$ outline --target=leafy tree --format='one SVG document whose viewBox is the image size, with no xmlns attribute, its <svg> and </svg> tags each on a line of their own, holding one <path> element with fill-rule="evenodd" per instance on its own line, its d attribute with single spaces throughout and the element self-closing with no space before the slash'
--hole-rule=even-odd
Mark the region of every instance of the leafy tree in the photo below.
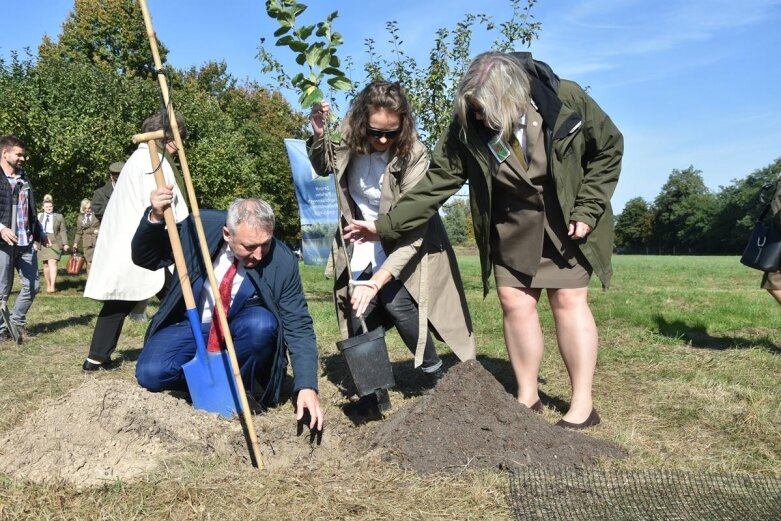
<svg viewBox="0 0 781 521">
<path fill-rule="evenodd" d="M 138 76 L 146 78 L 154 77 L 154 65 L 139 3 L 135 0 L 75 0 L 74 8 L 62 26 L 62 32 L 57 41 L 53 41 L 46 36 L 39 48 L 39 55 L 43 60 L 56 59 L 68 62 L 89 63 L 132 77 Z M 168 51 L 163 44 L 159 42 L 159 52 L 163 63 Z"/>
<path fill-rule="evenodd" d="M 713 244 L 702 243 L 716 210 L 716 198 L 705 185 L 700 171 L 691 166 L 684 170 L 674 169 L 654 202 L 655 212 L 653 224 L 654 237 L 661 252 L 684 253 L 699 253 L 713 251 Z"/>
<path fill-rule="evenodd" d="M 743 179 L 733 180 L 731 185 L 722 188 L 717 197 L 718 208 L 713 218 L 710 229 L 711 242 L 717 245 L 717 251 L 721 253 L 736 254 L 741 253 L 749 236 L 752 227 L 764 205 L 758 197 L 762 185 L 770 184 L 770 189 L 763 192 L 766 198 L 772 197 L 772 193 L 777 179 L 781 173 L 781 157 L 764 168 L 756 170 Z"/>
<path fill-rule="evenodd" d="M 236 79 L 227 71 L 227 64 L 223 61 L 209 61 L 199 68 L 194 66 L 185 72 L 184 76 L 196 82 L 198 91 L 210 94 L 216 98 L 221 102 L 228 97 L 227 95 L 236 87 L 237 83 Z"/>
<path fill-rule="evenodd" d="M 654 217 L 654 211 L 642 197 L 636 197 L 627 202 L 622 212 L 616 217 L 615 236 L 616 246 L 626 252 L 638 252 L 647 253 L 653 237 L 653 230 L 652 225 Z"/>
<path fill-rule="evenodd" d="M 26 169 L 34 174 L 33 182 L 39 197 L 48 192 L 54 194 L 57 209 L 75 213 L 82 198 L 91 196 L 94 188 L 106 181 L 108 163 L 126 158 L 133 147 L 129 136 L 139 131 L 141 121 L 155 110 L 155 95 L 153 83 L 127 77 L 89 63 L 73 63 L 54 60 L 34 62 L 29 58 L 21 60 L 14 55 L 10 64 L 0 63 L 0 95 L 4 99 L 5 109 L 0 117 L 0 133 L 16 133 L 26 144 L 29 156 Z"/>
<path fill-rule="evenodd" d="M 299 235 L 298 208 L 284 144 L 284 138 L 303 136 L 303 128 L 306 121 L 279 93 L 272 93 L 253 82 L 237 85 L 235 81 L 219 63 L 208 63 L 200 69 L 191 69 L 176 80 L 178 102 L 177 107 L 187 118 L 189 137 L 186 144 L 196 192 L 203 206 L 221 208 L 237 197 L 263 197 L 274 207 L 277 218 L 277 235 L 290 241 Z"/>
</svg>

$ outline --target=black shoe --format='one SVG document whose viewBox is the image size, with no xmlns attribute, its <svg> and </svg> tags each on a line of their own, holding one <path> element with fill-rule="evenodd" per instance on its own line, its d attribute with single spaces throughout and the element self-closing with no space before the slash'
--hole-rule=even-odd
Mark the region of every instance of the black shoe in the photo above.
<svg viewBox="0 0 781 521">
<path fill-rule="evenodd" d="M 105 362 L 101 363 L 94 363 L 89 360 L 85 360 L 82 366 L 82 370 L 85 372 L 94 372 L 102 370 L 111 370 L 117 368 L 119 364 L 115 361 L 110 359 Z"/>
<path fill-rule="evenodd" d="M 440 367 L 433 371 L 429 372 L 425 372 L 423 373 L 429 385 L 434 386 L 441 380 L 445 377 L 445 373 L 441 365 Z"/>
<path fill-rule="evenodd" d="M 564 420 L 560 420 L 554 425 L 564 428 L 574 430 L 582 430 L 601 424 L 601 419 L 596 410 L 592 408 L 591 412 L 584 422 L 576 424 Z"/>
<path fill-rule="evenodd" d="M 26 329 L 26 326 L 21 325 L 17 325 L 16 328 L 20 336 L 20 338 L 34 338 L 38 335 L 35 333 Z"/>
</svg>

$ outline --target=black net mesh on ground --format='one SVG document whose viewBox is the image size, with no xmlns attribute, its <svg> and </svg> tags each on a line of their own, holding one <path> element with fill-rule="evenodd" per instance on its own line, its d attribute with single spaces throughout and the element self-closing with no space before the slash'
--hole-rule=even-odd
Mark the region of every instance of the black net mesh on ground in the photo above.
<svg viewBox="0 0 781 521">
<path fill-rule="evenodd" d="M 673 471 L 624 471 L 586 470 L 556 471 L 528 468 L 509 472 L 509 493 L 513 511 L 518 520 L 645 520 L 708 521 L 712 520 L 769 521 L 781 521 L 781 479 L 735 474 L 701 474 Z"/>
</svg>

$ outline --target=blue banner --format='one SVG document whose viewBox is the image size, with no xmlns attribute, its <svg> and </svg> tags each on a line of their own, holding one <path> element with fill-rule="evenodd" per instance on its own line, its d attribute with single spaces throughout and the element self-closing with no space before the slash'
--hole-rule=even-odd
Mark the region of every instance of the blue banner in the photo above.
<svg viewBox="0 0 781 521">
<path fill-rule="evenodd" d="M 299 205 L 302 231 L 302 251 L 305 265 L 326 265 L 338 221 L 338 210 L 334 182 L 331 176 L 323 177 L 317 175 L 312 167 L 307 154 L 305 142 L 299 139 L 284 139 L 291 166 L 297 200 Z"/>
</svg>

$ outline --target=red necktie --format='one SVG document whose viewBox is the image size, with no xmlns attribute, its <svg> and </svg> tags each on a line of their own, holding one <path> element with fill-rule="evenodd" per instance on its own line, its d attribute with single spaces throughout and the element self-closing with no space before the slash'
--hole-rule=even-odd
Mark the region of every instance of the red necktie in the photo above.
<svg viewBox="0 0 781 521">
<path fill-rule="evenodd" d="M 233 283 L 237 270 L 238 259 L 234 258 L 233 262 L 224 276 L 219 286 L 219 293 L 226 315 L 227 315 L 230 306 L 231 292 Z M 212 316 L 212 323 L 208 340 L 207 351 L 212 352 L 219 352 L 224 342 L 224 335 L 221 329 L 215 303 Z"/>
</svg>

